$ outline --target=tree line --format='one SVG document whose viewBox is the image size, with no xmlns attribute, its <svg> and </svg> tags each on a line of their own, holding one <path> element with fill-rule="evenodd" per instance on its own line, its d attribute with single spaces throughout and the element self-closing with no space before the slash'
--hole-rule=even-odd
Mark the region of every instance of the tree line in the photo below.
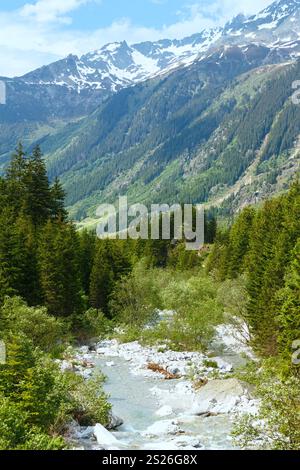
<svg viewBox="0 0 300 470">
<path fill-rule="evenodd" d="M 236 279 L 241 276 L 245 276 L 246 304 L 245 319 L 249 326 L 252 338 L 252 343 L 258 352 L 267 357 L 280 355 L 291 362 L 293 347 L 293 342 L 300 339 L 300 183 L 298 179 L 287 193 L 264 203 L 260 208 L 247 207 L 238 216 L 230 229 L 218 233 L 216 242 L 208 263 L 208 269 L 214 272 L 219 279 Z"/>
<path fill-rule="evenodd" d="M 31 306 L 45 305 L 49 313 L 57 317 L 67 317 L 83 313 L 90 307 L 101 310 L 109 317 L 109 299 L 116 283 L 124 276 L 130 272 L 135 261 L 145 256 L 150 267 L 165 267 L 170 264 L 180 266 L 196 265 L 198 261 L 195 254 L 185 253 L 181 245 L 174 245 L 168 240 L 133 241 L 109 240 L 99 240 L 93 231 L 77 231 L 75 224 L 69 221 L 65 206 L 65 193 L 58 179 L 51 184 L 48 178 L 46 167 L 41 150 L 38 146 L 28 156 L 20 144 L 13 155 L 5 174 L 0 180 L 0 301 L 7 296 L 20 296 Z M 212 241 L 216 231 L 216 220 L 208 216 L 206 220 L 206 241 Z"/>
</svg>

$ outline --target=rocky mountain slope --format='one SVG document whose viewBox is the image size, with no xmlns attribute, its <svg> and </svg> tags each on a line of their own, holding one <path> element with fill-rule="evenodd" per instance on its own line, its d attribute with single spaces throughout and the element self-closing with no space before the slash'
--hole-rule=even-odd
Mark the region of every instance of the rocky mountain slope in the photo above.
<svg viewBox="0 0 300 470">
<path fill-rule="evenodd" d="M 0 106 L 0 151 L 2 166 L 7 161 L 8 155 L 18 139 L 22 138 L 27 146 L 39 142 L 47 155 L 50 177 L 60 176 L 68 193 L 68 201 L 72 215 L 81 218 L 92 215 L 97 204 L 103 200 L 112 201 L 120 192 L 129 194 L 132 200 L 142 200 L 146 202 L 183 200 L 202 201 L 233 206 L 232 199 L 238 200 L 238 206 L 283 188 L 296 170 L 298 163 L 297 145 L 298 127 L 295 117 L 299 112 L 297 107 L 291 104 L 292 82 L 300 78 L 300 70 L 296 60 L 300 52 L 300 0 L 280 0 L 275 2 L 260 13 L 249 18 L 239 15 L 222 28 L 206 31 L 181 40 L 166 40 L 129 45 L 125 42 L 110 44 L 97 51 L 78 57 L 71 55 L 67 58 L 18 78 L 5 80 L 7 84 L 7 106 Z"/>
<path fill-rule="evenodd" d="M 278 53 L 278 49 L 286 57 L 294 57 L 300 53 L 300 0 L 282 0 L 274 3 L 260 13 L 249 18 L 239 15 L 222 28 L 207 30 L 181 40 L 165 40 L 128 45 L 126 41 L 106 45 L 99 50 L 86 54 L 81 57 L 71 55 L 64 59 L 27 74 L 20 79 L 26 85 L 54 85 L 75 90 L 79 93 L 85 90 L 101 90 L 105 92 L 114 92 L 183 65 L 187 65 L 200 58 L 205 58 L 213 50 L 221 45 L 226 46 L 234 44 L 243 45 L 250 43 L 263 44 Z"/>
<path fill-rule="evenodd" d="M 106 45 L 98 50 L 79 57 L 71 54 L 66 58 L 38 69 L 21 77 L 13 78 L 2 78 L 7 84 L 8 105 L 0 108 L 0 122 L 4 123 L 25 122 L 41 122 L 82 116 L 94 110 L 107 96 L 124 88 L 171 71 L 179 67 L 188 66 L 196 60 L 207 58 L 218 49 L 234 45 L 243 46 L 251 43 L 263 45 L 270 49 L 269 61 L 277 62 L 300 55 L 300 0 L 282 0 L 275 2 L 260 13 L 249 18 L 239 15 L 222 28 L 207 30 L 180 40 L 165 40 L 129 45 L 125 41 Z"/>
<path fill-rule="evenodd" d="M 87 118 L 64 129 L 53 136 L 39 141 L 47 155 L 50 177 L 60 175 L 68 194 L 68 201 L 73 217 L 82 218 L 95 214 L 96 207 L 101 201 L 114 202 L 119 194 L 128 194 L 131 200 L 148 203 L 181 201 L 190 202 L 207 202 L 218 205 L 242 191 L 246 193 L 239 200 L 239 206 L 282 189 L 296 171 L 298 163 L 297 144 L 300 133 L 300 109 L 290 99 L 294 92 L 292 84 L 300 75 L 300 64 L 291 62 L 275 65 L 263 65 L 270 52 L 266 47 L 254 46 L 239 48 L 235 46 L 226 49 L 223 55 L 198 61 L 188 68 L 181 69 L 163 78 L 158 78 L 124 90 L 114 95 Z"/>
</svg>

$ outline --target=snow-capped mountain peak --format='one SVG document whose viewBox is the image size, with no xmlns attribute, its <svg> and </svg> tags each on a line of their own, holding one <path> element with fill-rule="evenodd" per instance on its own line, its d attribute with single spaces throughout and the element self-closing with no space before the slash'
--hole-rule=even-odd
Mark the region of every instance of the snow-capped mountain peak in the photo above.
<svg viewBox="0 0 300 470">
<path fill-rule="evenodd" d="M 79 57 L 71 55 L 64 59 L 37 70 L 21 78 L 27 83 L 66 86 L 80 92 L 87 89 L 102 90 L 106 92 L 114 92 L 160 74 L 168 72 L 180 66 L 187 66 L 196 60 L 204 58 L 218 48 L 222 49 L 226 46 L 244 46 L 253 43 L 269 47 L 284 58 L 294 57 L 300 54 L 300 0 L 277 0 L 259 13 L 248 18 L 240 14 L 222 28 L 207 30 L 180 40 L 172 40 L 168 39 L 129 45 L 126 41 L 107 44 L 100 49 Z"/>
</svg>

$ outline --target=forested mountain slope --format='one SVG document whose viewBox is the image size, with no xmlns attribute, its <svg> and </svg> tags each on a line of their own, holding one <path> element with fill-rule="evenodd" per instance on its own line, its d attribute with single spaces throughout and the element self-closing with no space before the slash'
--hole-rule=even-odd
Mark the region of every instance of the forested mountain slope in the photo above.
<svg viewBox="0 0 300 470">
<path fill-rule="evenodd" d="M 128 194 L 131 200 L 149 203 L 158 202 L 204 202 L 231 211 L 286 188 L 291 177 L 298 169 L 299 108 L 290 101 L 293 90 L 292 83 L 300 77 L 297 59 L 300 53 L 300 0 L 281 1 L 276 1 L 263 11 L 249 18 L 239 15 L 224 27 L 202 32 L 180 40 L 166 40 L 129 45 L 125 42 L 110 44 L 79 58 L 73 55 L 17 78 L 6 79 L 7 104 L 0 107 L 0 169 L 4 169 L 17 142 L 21 140 L 29 151 L 38 143 L 46 154 L 50 178 L 60 176 L 67 194 L 67 202 L 71 216 L 81 219 L 94 215 L 96 206 L 103 201 L 113 202 L 119 194 Z"/>
<path fill-rule="evenodd" d="M 242 48 L 234 47 L 216 51 L 216 56 L 195 63 L 164 78 L 153 80 L 119 92 L 107 101 L 89 117 L 69 126 L 54 136 L 39 141 L 48 158 L 48 166 L 50 177 L 60 176 L 68 195 L 67 202 L 73 216 L 83 218 L 88 215 L 93 216 L 96 206 L 103 201 L 113 202 L 119 194 L 128 194 L 132 201 L 152 202 L 207 202 L 218 205 L 225 200 L 224 205 L 232 206 L 231 197 L 236 194 L 235 205 L 239 206 L 283 189 L 297 170 L 299 163 L 297 144 L 300 128 L 300 108 L 292 102 L 291 97 L 294 92 L 292 84 L 300 75 L 300 64 L 290 62 L 277 65 L 261 65 L 267 58 L 270 52 L 268 48 L 253 45 Z"/>
</svg>

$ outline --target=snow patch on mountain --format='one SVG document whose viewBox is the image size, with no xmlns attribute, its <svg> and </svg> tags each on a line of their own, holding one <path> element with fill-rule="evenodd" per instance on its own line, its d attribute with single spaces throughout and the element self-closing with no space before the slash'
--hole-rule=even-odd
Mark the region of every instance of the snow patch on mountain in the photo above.
<svg viewBox="0 0 300 470">
<path fill-rule="evenodd" d="M 243 15 L 239 15 L 223 27 L 204 31 L 181 40 L 164 40 L 128 45 L 126 41 L 108 44 L 98 50 L 84 55 L 80 58 L 73 55 L 30 73 L 20 78 L 25 82 L 31 84 L 63 86 L 77 90 L 79 93 L 84 90 L 101 90 L 109 92 L 115 92 L 121 89 L 149 79 L 161 74 L 169 73 L 176 68 L 190 65 L 196 60 L 211 57 L 216 49 L 224 50 L 224 46 L 236 46 L 243 47 L 248 44 L 257 44 L 274 49 L 279 56 L 283 55 L 284 59 L 297 57 L 300 53 L 300 0 L 277 0 L 258 14 L 247 18 Z"/>
</svg>

